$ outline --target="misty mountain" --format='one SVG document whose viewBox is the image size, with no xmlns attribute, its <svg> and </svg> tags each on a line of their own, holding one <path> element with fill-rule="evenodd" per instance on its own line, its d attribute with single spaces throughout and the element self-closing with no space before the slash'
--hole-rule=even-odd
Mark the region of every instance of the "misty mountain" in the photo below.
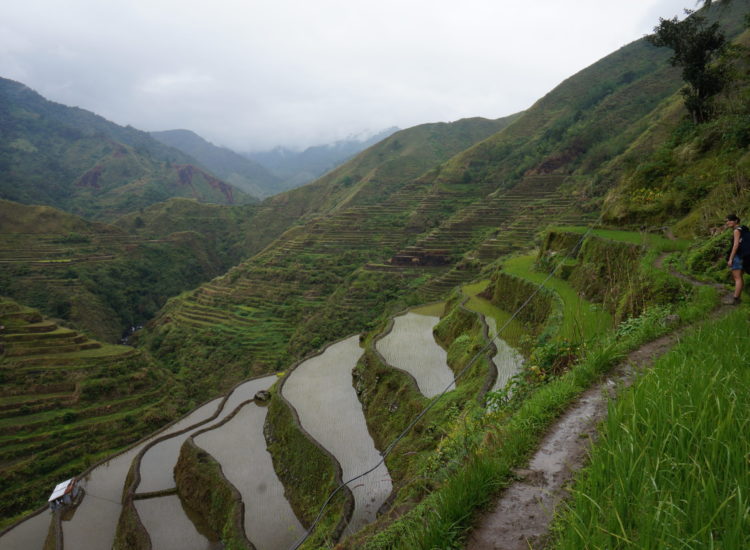
<svg viewBox="0 0 750 550">
<path fill-rule="evenodd" d="M 273 174 L 256 161 L 242 156 L 227 148 L 214 145 L 193 132 L 181 129 L 155 132 L 150 132 L 151 136 L 162 143 L 179 150 L 193 157 L 212 172 L 227 182 L 258 198 L 264 198 L 287 188 L 282 185 L 281 179 Z"/>
<path fill-rule="evenodd" d="M 344 163 L 362 151 L 387 138 L 399 130 L 397 127 L 390 127 L 366 139 L 356 138 L 350 138 L 323 145 L 312 146 L 300 152 L 281 146 L 275 148 L 270 151 L 243 153 L 244 156 L 258 163 L 282 180 L 282 189 L 289 189 L 298 187 L 314 180 Z"/>
</svg>

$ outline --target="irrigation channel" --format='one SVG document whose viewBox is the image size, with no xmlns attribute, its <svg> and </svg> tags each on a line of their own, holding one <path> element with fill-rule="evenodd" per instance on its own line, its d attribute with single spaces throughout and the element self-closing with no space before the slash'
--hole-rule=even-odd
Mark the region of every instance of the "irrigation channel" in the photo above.
<svg viewBox="0 0 750 550">
<path fill-rule="evenodd" d="M 278 378 L 272 375 L 248 381 L 238 386 L 225 398 L 217 398 L 196 409 L 174 424 L 123 453 L 93 468 L 84 478 L 85 496 L 70 520 L 62 522 L 64 546 L 70 550 L 105 550 L 112 547 L 119 518 L 124 484 L 132 462 L 140 455 L 140 480 L 135 488 L 137 512 L 151 539 L 154 550 L 210 550 L 221 548 L 220 543 L 210 541 L 198 531 L 183 509 L 175 490 L 173 471 L 183 442 L 189 437 L 218 461 L 225 476 L 240 492 L 246 509 L 244 526 L 247 536 L 258 550 L 287 549 L 305 532 L 286 499 L 266 447 L 263 431 L 267 410 L 251 401 L 258 390 L 269 389 Z M 296 411 L 301 427 L 338 461 L 345 481 L 360 475 L 380 462 L 382 457 L 369 434 L 361 404 L 352 383 L 352 372 L 362 354 L 357 334 L 329 346 L 321 353 L 302 362 L 290 373 L 282 387 L 282 395 Z M 455 383 L 445 350 L 435 341 L 432 331 L 440 319 L 437 315 L 410 311 L 393 319 L 392 327 L 377 341 L 377 350 L 389 364 L 412 374 L 424 396 L 433 397 Z M 354 509 L 345 534 L 353 533 L 372 521 L 392 490 L 391 478 L 384 463 L 349 487 L 354 497 Z M 45 511 L 18 524 L 0 538 L 0 550 L 42 550 L 50 525 L 50 513 Z M 494 388 L 501 388 L 520 366 L 523 357 L 500 339 L 495 339 L 497 351 L 494 360 L 499 373 Z M 494 335 L 496 322 L 488 316 L 486 320 Z"/>
</svg>

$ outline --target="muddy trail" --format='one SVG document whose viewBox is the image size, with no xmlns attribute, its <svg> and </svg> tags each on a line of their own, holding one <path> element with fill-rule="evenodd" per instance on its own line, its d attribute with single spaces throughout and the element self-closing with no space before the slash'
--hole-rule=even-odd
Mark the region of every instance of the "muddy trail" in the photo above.
<svg viewBox="0 0 750 550">
<path fill-rule="evenodd" d="M 532 548 L 544 548 L 555 509 L 567 495 L 567 487 L 575 475 L 587 462 L 589 450 L 597 435 L 597 427 L 607 414 L 607 402 L 616 397 L 617 391 L 632 385 L 639 373 L 651 366 L 656 359 L 671 349 L 685 331 L 695 324 L 682 327 L 631 352 L 599 382 L 583 393 L 551 427 L 525 469 L 515 471 L 517 480 L 501 493 L 493 507 L 479 519 L 466 544 L 466 550 L 528 550 Z M 696 286 L 714 286 L 725 292 L 724 286 L 695 280 L 670 269 L 671 274 Z M 729 312 L 733 306 L 721 303 L 712 313 L 711 318 L 718 318 Z M 656 268 L 662 268 L 664 256 L 655 261 Z"/>
</svg>

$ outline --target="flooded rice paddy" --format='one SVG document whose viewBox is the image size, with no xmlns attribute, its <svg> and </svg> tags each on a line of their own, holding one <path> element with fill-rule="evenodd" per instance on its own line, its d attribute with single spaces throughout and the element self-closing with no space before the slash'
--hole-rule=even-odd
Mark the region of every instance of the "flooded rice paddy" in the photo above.
<svg viewBox="0 0 750 550">
<path fill-rule="evenodd" d="M 405 371 L 414 377 L 422 394 L 429 398 L 437 395 L 454 383 L 454 374 L 447 363 L 447 353 L 435 340 L 433 334 L 433 328 L 439 321 L 439 316 L 419 314 L 412 311 L 395 318 L 391 332 L 379 340 L 376 345 L 377 350 L 390 365 Z"/>
<path fill-rule="evenodd" d="M 244 526 L 246 535 L 258 550 L 289 549 L 305 532 L 284 495 L 284 489 L 274 470 L 271 457 L 266 448 L 263 430 L 267 409 L 250 402 L 242 407 L 238 413 L 225 424 L 195 437 L 195 443 L 214 457 L 220 464 L 225 476 L 239 491 L 245 504 Z"/>
<path fill-rule="evenodd" d="M 163 497 L 135 500 L 134 504 L 144 526 L 148 532 L 154 550 L 219 550 L 223 548 L 221 543 L 209 541 L 206 537 L 199 533 L 184 511 L 178 496 L 173 495 Z"/>
<path fill-rule="evenodd" d="M 140 469 L 141 481 L 137 489 L 138 493 L 160 491 L 175 488 L 173 469 L 177 461 L 182 443 L 190 436 L 191 432 L 186 433 L 164 440 L 148 450 L 142 458 Z M 272 375 L 246 382 L 237 387 L 228 397 L 221 412 L 214 422 L 218 423 L 235 410 L 240 403 L 252 399 L 257 391 L 269 389 L 276 380 L 276 376 Z M 198 415 L 189 422 L 185 419 L 171 428 L 164 434 L 175 433 L 197 422 L 208 419 L 215 411 L 218 401 L 212 408 L 199 409 L 190 416 Z M 198 416 L 203 417 L 197 421 Z M 211 402 L 207 407 L 215 402 Z"/>
<path fill-rule="evenodd" d="M 178 436 L 172 437 L 158 443 L 145 452 L 141 460 L 140 469 L 141 479 L 136 492 L 143 493 L 170 489 L 175 487 L 173 475 L 173 469 L 179 455 L 180 448 L 185 439 L 190 436 L 190 431 Z M 176 433 L 193 425 L 204 421 L 213 416 L 222 399 L 218 398 L 193 411 L 190 415 L 175 424 L 167 430 L 158 435 L 162 437 Z"/>
<path fill-rule="evenodd" d="M 121 509 L 121 501 L 124 483 L 132 461 L 143 445 L 141 445 L 97 467 L 84 478 L 84 486 L 86 493 L 71 521 L 62 521 L 64 545 L 69 549 L 84 550 L 95 550 L 108 549 L 112 546 Z"/>
<path fill-rule="evenodd" d="M 362 353 L 356 335 L 331 346 L 321 355 L 308 359 L 295 369 L 284 384 L 282 394 L 296 410 L 302 427 L 337 459 L 341 466 L 345 482 L 375 466 L 382 459 L 368 432 L 362 408 L 352 384 L 352 371 Z M 380 464 L 374 471 L 357 480 L 349 486 L 354 496 L 355 508 L 346 532 L 351 533 L 374 520 L 378 509 L 390 494 L 392 487 L 390 476 L 384 464 Z"/>
<path fill-rule="evenodd" d="M 496 391 L 503 389 L 511 378 L 514 375 L 520 371 L 524 361 L 524 357 L 501 338 L 495 336 L 494 341 L 497 351 L 492 360 L 497 369 L 497 378 L 491 390 Z M 491 337 L 497 333 L 497 325 L 494 318 L 486 316 L 485 319 L 489 327 Z"/>
<path fill-rule="evenodd" d="M 70 521 L 62 521 L 65 548 L 79 550 L 99 550 L 111 548 L 122 507 L 121 502 L 124 483 L 133 460 L 149 440 L 93 469 L 84 479 L 85 496 Z M 172 471 L 178 457 L 180 445 L 195 429 L 179 436 L 167 439 L 146 452 L 140 468 L 146 487 L 157 487 L 144 490 L 144 481 L 139 486 L 137 491 L 142 492 L 173 488 L 174 483 Z M 41 550 L 48 531 L 51 516 L 47 511 L 21 523 L 0 538 L 0 549 L 5 550 Z M 242 402 L 252 398 L 258 390 L 270 387 L 277 380 L 274 375 L 243 383 L 227 398 L 227 402 L 216 422 L 234 410 Z M 218 398 L 195 410 L 165 431 L 155 435 L 151 440 L 178 432 L 208 419 L 216 412 L 222 398 Z M 174 521 L 178 522 L 189 521 L 182 510 L 173 506 L 169 509 L 178 517 Z M 181 547 L 203 550 L 208 541 L 200 535 L 195 540 L 199 546 L 185 546 Z M 143 507 L 144 501 L 138 501 L 137 510 Z"/>
<path fill-rule="evenodd" d="M 51 512 L 47 510 L 28 519 L 18 525 L 0 538 L 0 550 L 42 550 L 52 518 Z"/>
</svg>

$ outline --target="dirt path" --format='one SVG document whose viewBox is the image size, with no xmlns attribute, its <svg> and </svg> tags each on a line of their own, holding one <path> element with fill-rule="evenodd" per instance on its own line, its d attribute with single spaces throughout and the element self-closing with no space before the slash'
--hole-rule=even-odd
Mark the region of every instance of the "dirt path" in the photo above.
<svg viewBox="0 0 750 550">
<path fill-rule="evenodd" d="M 631 385 L 640 371 L 652 364 L 654 360 L 669 350 L 687 327 L 679 330 L 644 345 L 632 352 L 601 381 L 581 395 L 550 429 L 526 469 L 515 471 L 519 478 L 501 494 L 493 509 L 478 522 L 466 545 L 466 550 L 526 550 L 543 547 L 554 509 L 566 495 L 566 486 L 587 461 L 588 451 L 597 434 L 597 426 L 606 417 L 608 400 L 615 396 L 616 389 Z M 697 286 L 707 285 L 673 271 L 674 275 Z M 712 314 L 718 317 L 728 312 L 732 306 L 722 305 Z M 661 267 L 663 258 L 658 259 L 655 266 Z"/>
</svg>

